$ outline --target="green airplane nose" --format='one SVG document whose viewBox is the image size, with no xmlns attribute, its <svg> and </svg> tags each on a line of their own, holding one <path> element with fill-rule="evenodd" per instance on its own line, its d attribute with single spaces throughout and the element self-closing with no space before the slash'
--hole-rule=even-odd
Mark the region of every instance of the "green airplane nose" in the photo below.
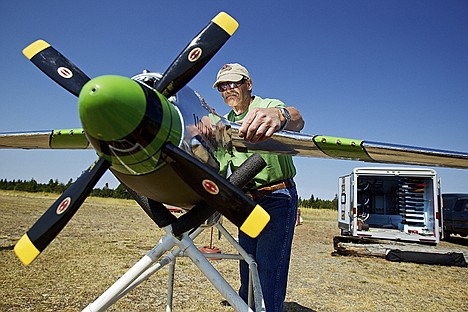
<svg viewBox="0 0 468 312">
<path fill-rule="evenodd" d="M 156 91 L 146 87 L 131 79 L 119 76 L 102 76 L 91 80 L 84 85 L 79 96 L 79 112 L 82 125 L 88 139 L 100 156 L 105 157 L 112 165 L 113 170 L 127 174 L 144 174 L 154 171 L 163 163 L 160 158 L 161 150 L 165 143 L 170 142 L 176 145 L 180 143 L 182 135 L 182 123 L 177 108 L 163 96 Z"/>
<path fill-rule="evenodd" d="M 122 139 L 134 131 L 138 126 L 145 115 L 146 107 L 146 100 L 145 95 L 140 85 L 133 80 L 125 77 L 108 75 L 95 78 L 86 83 L 82 89 L 79 96 L 79 115 L 85 131 L 88 135 L 103 141 L 112 141 Z"/>
</svg>

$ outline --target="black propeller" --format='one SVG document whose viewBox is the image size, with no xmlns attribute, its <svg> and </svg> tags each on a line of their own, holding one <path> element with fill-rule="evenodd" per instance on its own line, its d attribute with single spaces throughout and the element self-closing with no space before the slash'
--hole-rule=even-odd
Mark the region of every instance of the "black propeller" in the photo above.
<svg viewBox="0 0 468 312">
<path fill-rule="evenodd" d="M 101 156 L 79 179 L 68 188 L 65 192 L 45 213 L 19 241 L 15 247 L 15 252 L 25 265 L 31 263 L 58 234 L 78 209 L 98 181 L 111 164 Z M 167 97 L 173 95 L 192 79 L 230 37 L 238 27 L 238 23 L 223 11 L 215 17 L 191 42 L 175 60 L 156 84 L 155 88 Z M 64 88 L 76 96 L 78 96 L 83 86 L 91 79 L 65 57 L 43 40 L 39 40 L 26 47 L 23 51 L 24 55 L 29 59 L 43 72 Z M 239 193 L 231 184 L 222 188 L 224 196 L 231 192 Z M 262 213 L 263 208 L 253 209 L 251 202 L 247 209 Z M 224 204 L 229 201 L 225 199 L 219 202 L 211 200 L 213 204 Z M 221 207 L 228 213 L 229 208 Z M 251 214 L 244 214 L 246 219 Z"/>
<path fill-rule="evenodd" d="M 242 185 L 235 178 L 231 183 L 208 166 L 189 155 L 185 152 L 168 142 L 163 149 L 163 153 L 171 159 L 165 159 L 186 183 L 192 186 L 195 192 L 202 196 L 207 204 L 220 212 L 228 219 L 241 229 L 245 233 L 250 236 L 256 238 L 270 220 L 270 216 L 262 207 L 258 205 L 235 185 Z M 254 162 L 255 166 L 266 166 L 262 158 L 260 163 Z M 261 171 L 251 168 L 255 174 Z M 247 170 L 242 171 L 247 173 Z"/>
<path fill-rule="evenodd" d="M 226 181 L 222 180 L 217 186 L 220 190 L 220 196 L 223 198 L 219 200 L 207 198 L 210 204 L 205 200 L 198 203 L 184 214 L 177 218 L 161 203 L 145 197 L 128 188 L 127 190 L 153 221 L 161 228 L 171 225 L 173 234 L 178 236 L 194 228 L 197 228 L 218 210 L 229 217 L 237 225 L 245 229 L 244 222 L 248 219 L 249 213 L 253 211 L 252 206 L 255 210 L 255 204 L 248 199 L 246 199 L 244 194 L 238 192 L 238 188 L 242 188 L 250 182 L 261 170 L 265 168 L 266 163 L 259 154 L 253 154 L 235 171 L 229 176 L 228 181 L 237 188 L 226 186 Z M 164 152 L 172 166 L 182 172 L 184 179 L 190 183 L 202 185 L 204 179 L 209 179 L 216 181 L 220 179 L 216 172 L 202 163 L 195 162 L 191 157 L 173 145 L 168 145 L 164 147 Z M 255 228 L 251 231 L 247 230 L 248 234 L 254 236 L 256 232 L 261 232 L 256 228 L 264 226 L 261 222 L 257 222 L 256 218 L 252 217 L 251 222 L 246 222 Z M 236 206 L 230 209 L 231 202 L 227 202 L 223 199 L 234 194 L 239 194 L 240 198 L 236 199 Z M 201 191 L 201 196 L 206 196 L 206 191 Z M 190 177 L 190 173 L 194 173 L 194 179 Z M 236 210 L 239 214 L 239 217 L 234 213 Z"/>
<path fill-rule="evenodd" d="M 90 193 L 95 185 L 110 166 L 109 162 L 100 157 L 96 162 L 79 177 L 54 203 L 22 237 L 14 247 L 14 251 L 22 262 L 26 265 L 30 264 L 49 244 L 58 234 L 64 227 L 76 212 Z"/>
<path fill-rule="evenodd" d="M 78 96 L 84 84 L 91 79 L 70 61 L 48 43 L 42 40 L 37 40 L 23 50 L 23 54 L 35 64 L 40 70 L 64 88 L 76 96 Z"/>
<path fill-rule="evenodd" d="M 238 27 L 238 23 L 226 13 L 221 12 L 195 37 L 179 55 L 165 72 L 162 77 L 155 85 L 155 89 L 168 98 L 176 93 L 192 79 L 207 63 L 232 35 Z"/>
<path fill-rule="evenodd" d="M 110 163 L 101 156 L 99 159 L 72 184 L 57 201 L 53 204 L 18 242 L 14 249 L 16 254 L 25 265 L 29 264 L 42 252 L 64 227 L 80 207 L 83 202 L 90 193 L 95 185 L 110 166 Z M 29 59 L 43 72 L 61 86 L 76 96 L 78 96 L 82 88 L 90 79 L 89 77 L 64 56 L 49 44 L 42 40 L 37 40 L 23 50 L 23 54 Z"/>
</svg>

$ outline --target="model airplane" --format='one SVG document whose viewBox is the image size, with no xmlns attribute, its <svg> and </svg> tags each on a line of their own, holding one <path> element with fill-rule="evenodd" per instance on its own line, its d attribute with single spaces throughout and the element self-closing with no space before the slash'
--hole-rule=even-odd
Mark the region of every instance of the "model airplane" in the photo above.
<svg viewBox="0 0 468 312">
<path fill-rule="evenodd" d="M 245 142 L 238 134 L 239 125 L 229 122 L 207 105 L 201 96 L 186 85 L 224 44 L 237 29 L 238 23 L 224 11 L 215 17 L 187 46 L 163 74 L 144 72 L 131 78 L 116 76 L 103 76 L 91 79 L 72 63 L 45 41 L 39 40 L 24 49 L 24 53 L 40 70 L 77 97 L 82 128 L 36 132 L 0 134 L 0 148 L 47 149 L 79 149 L 94 148 L 99 159 L 76 180 L 16 244 L 15 251 L 23 263 L 30 264 L 58 234 L 78 209 L 102 175 L 109 169 L 129 191 L 159 227 L 172 226 L 173 233 L 177 236 L 204 222 L 213 212 L 218 211 L 252 237 L 257 236 L 269 221 L 269 215 L 239 188 L 262 168 L 261 160 L 255 159 L 246 165 L 244 170 L 228 180 L 218 174 L 219 165 L 216 159 L 217 153 L 228 152 L 234 148 L 238 150 L 279 153 L 301 156 L 333 158 L 383 163 L 393 163 L 460 168 L 468 169 L 468 154 L 464 153 L 429 149 L 284 131 L 275 133 L 269 141 L 253 144 Z M 187 212 L 178 218 L 169 213 L 162 203 L 184 208 Z"/>
</svg>

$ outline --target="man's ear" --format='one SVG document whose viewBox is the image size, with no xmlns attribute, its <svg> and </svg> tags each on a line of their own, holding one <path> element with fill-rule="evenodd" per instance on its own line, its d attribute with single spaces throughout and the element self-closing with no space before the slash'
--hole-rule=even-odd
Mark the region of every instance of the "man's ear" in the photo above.
<svg viewBox="0 0 468 312">
<path fill-rule="evenodd" d="M 247 82 L 248 90 L 251 91 L 252 91 L 252 85 L 253 87 L 252 81 L 250 78 Z"/>
</svg>

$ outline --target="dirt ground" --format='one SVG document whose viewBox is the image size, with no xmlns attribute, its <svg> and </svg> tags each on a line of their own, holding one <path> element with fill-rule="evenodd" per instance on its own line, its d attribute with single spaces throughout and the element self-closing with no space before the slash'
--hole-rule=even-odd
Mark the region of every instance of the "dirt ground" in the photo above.
<svg viewBox="0 0 468 312">
<path fill-rule="evenodd" d="M 5 192 L 0 191 L 0 311 L 80 311 L 93 301 L 138 260 L 146 254 L 164 235 L 133 201 L 93 198 L 89 198 L 63 231 L 31 265 L 25 267 L 16 257 L 12 248 L 17 241 L 55 200 L 57 196 L 52 194 L 36 194 Z M 314 311 L 468 311 L 468 273 L 467 268 L 389 262 L 379 258 L 333 256 L 333 237 L 338 234 L 336 212 L 310 209 L 302 209 L 303 225 L 296 226 L 285 311 L 293 312 Z M 229 307 L 224 307 L 219 303 L 224 299 L 187 258 L 178 258 L 176 268 L 173 311 L 234 311 Z M 108 311 L 165 311 L 167 288 L 167 268 L 163 268 L 111 307 Z M 234 260 L 211 261 L 234 289 L 238 289 L 238 263 Z M 214 229 L 212 244 L 227 254 L 234 251 L 225 238 L 218 239 L 218 232 Z M 205 230 L 195 241 L 199 247 L 210 244 L 211 230 Z M 452 243 L 441 242 L 446 247 L 468 248 L 468 239 L 456 238 Z M 236 230 L 226 219 L 223 224 L 236 237 Z"/>
</svg>

